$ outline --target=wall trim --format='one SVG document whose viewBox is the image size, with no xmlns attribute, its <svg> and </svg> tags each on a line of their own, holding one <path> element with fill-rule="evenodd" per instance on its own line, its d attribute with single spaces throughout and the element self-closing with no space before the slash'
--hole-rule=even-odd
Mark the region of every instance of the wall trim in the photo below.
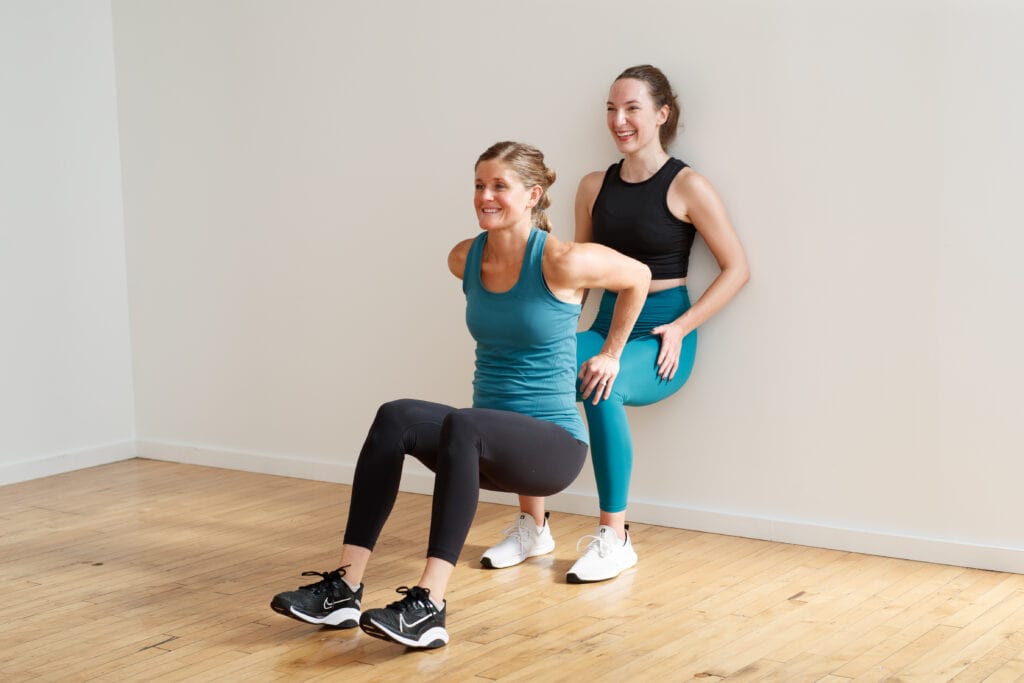
<svg viewBox="0 0 1024 683">
<path fill-rule="evenodd" d="M 136 457 L 135 441 L 123 441 L 103 445 L 8 463 L 0 464 L 0 485 L 6 485 L 129 459 Z"/>
<path fill-rule="evenodd" d="M 830 526 L 796 520 L 784 520 L 693 508 L 642 500 L 631 501 L 629 521 L 683 529 L 934 563 L 1024 574 L 1024 549 L 983 545 L 946 539 L 936 539 Z M 355 463 L 233 451 L 154 441 L 137 441 L 136 450 L 138 457 L 346 484 L 351 484 Z M 548 499 L 549 510 L 594 516 L 597 507 L 596 493 L 570 489 Z M 401 491 L 430 495 L 433 488 L 433 474 L 411 459 L 403 474 Z M 512 505 L 517 503 L 513 494 L 482 491 L 480 501 Z"/>
</svg>

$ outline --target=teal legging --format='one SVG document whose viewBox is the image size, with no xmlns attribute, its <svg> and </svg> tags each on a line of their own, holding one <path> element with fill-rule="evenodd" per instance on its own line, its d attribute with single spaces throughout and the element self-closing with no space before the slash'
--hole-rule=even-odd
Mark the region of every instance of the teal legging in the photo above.
<svg viewBox="0 0 1024 683">
<path fill-rule="evenodd" d="M 678 391 L 691 375 L 697 344 L 697 331 L 692 331 L 682 342 L 678 368 L 673 379 L 668 381 L 658 378 L 656 362 L 660 347 L 660 338 L 649 333 L 652 328 L 676 319 L 691 307 L 687 290 L 684 286 L 649 294 L 641 313 L 620 358 L 620 371 L 614 382 L 610 398 L 601 400 L 595 407 L 591 400 L 583 401 L 590 435 L 592 460 L 599 495 L 600 509 L 606 512 L 620 512 L 626 509 L 633 456 L 633 447 L 625 406 L 645 406 L 659 401 Z M 617 295 L 613 292 L 605 292 L 596 319 L 590 330 L 577 333 L 577 366 L 600 352 L 608 332 Z"/>
</svg>

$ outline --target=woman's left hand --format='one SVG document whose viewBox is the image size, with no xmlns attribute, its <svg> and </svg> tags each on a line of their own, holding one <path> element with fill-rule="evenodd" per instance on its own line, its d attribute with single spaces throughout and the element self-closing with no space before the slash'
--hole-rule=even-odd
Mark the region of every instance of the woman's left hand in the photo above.
<svg viewBox="0 0 1024 683">
<path fill-rule="evenodd" d="M 613 383 L 620 369 L 619 359 L 609 354 L 603 352 L 594 356 L 581 364 L 579 375 L 581 382 L 581 394 L 584 401 L 588 400 L 593 392 L 593 404 L 597 405 L 602 398 L 606 399 L 610 397 Z"/>
<path fill-rule="evenodd" d="M 657 374 L 662 380 L 671 381 L 678 369 L 682 340 L 685 336 L 682 326 L 675 322 L 674 322 L 652 328 L 650 334 L 661 337 L 660 349 L 657 359 Z"/>
</svg>

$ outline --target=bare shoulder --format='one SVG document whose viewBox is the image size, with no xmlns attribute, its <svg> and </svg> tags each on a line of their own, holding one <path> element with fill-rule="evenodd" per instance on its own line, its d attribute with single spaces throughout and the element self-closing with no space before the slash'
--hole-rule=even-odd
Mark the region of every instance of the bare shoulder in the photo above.
<svg viewBox="0 0 1024 683">
<path fill-rule="evenodd" d="M 474 240 L 470 238 L 461 241 L 453 247 L 448 256 L 448 266 L 453 275 L 461 279 L 463 276 L 468 255 L 469 250 Z"/>
<path fill-rule="evenodd" d="M 549 281 L 560 285 L 564 285 L 575 280 L 576 274 L 581 266 L 581 258 L 580 247 L 585 246 L 574 242 L 564 241 L 549 233 L 545 246 L 543 257 L 543 268 L 545 276 Z"/>
<path fill-rule="evenodd" d="M 544 246 L 543 259 L 544 263 L 553 267 L 559 267 L 565 261 L 572 258 L 574 247 L 580 246 L 573 242 L 561 240 L 549 232 Z"/>
<path fill-rule="evenodd" d="M 585 188 L 591 190 L 596 194 L 596 192 L 600 187 L 604 179 L 605 171 L 594 171 L 584 175 L 581 179 L 579 185 L 580 190 Z"/>
<path fill-rule="evenodd" d="M 577 191 L 577 201 L 586 201 L 592 204 L 597 195 L 600 190 L 605 175 L 605 171 L 595 171 L 587 174 L 582 177 L 579 183 Z"/>
<path fill-rule="evenodd" d="M 670 191 L 677 194 L 684 199 L 698 199 L 702 196 L 710 194 L 717 196 L 717 192 L 711 182 L 703 175 L 689 167 L 686 167 L 679 172 L 673 180 Z"/>
<path fill-rule="evenodd" d="M 687 166 L 677 174 L 670 187 L 668 201 L 670 209 L 676 217 L 694 224 L 698 218 L 707 212 L 717 209 L 721 204 L 721 200 L 717 191 L 710 181 L 703 175 Z"/>
<path fill-rule="evenodd" d="M 545 273 L 566 284 L 578 282 L 582 274 L 598 269 L 598 259 L 618 256 L 618 253 L 605 246 L 593 243 L 566 242 L 550 236 L 548 240 L 549 245 L 545 250 L 544 259 Z"/>
</svg>

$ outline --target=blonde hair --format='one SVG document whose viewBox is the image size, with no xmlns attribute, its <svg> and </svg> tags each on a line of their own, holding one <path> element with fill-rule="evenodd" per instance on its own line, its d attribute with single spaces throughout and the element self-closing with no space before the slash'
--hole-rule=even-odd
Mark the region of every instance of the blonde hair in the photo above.
<svg viewBox="0 0 1024 683">
<path fill-rule="evenodd" d="M 492 145 L 478 157 L 476 167 L 483 161 L 497 160 L 506 164 L 512 169 L 527 188 L 537 185 L 543 189 L 542 196 L 532 210 L 532 218 L 534 225 L 547 232 L 551 231 L 551 223 L 545 212 L 551 203 L 547 189 L 555 182 L 556 172 L 545 165 L 543 152 L 527 144 L 510 141 L 502 141 Z"/>
</svg>

